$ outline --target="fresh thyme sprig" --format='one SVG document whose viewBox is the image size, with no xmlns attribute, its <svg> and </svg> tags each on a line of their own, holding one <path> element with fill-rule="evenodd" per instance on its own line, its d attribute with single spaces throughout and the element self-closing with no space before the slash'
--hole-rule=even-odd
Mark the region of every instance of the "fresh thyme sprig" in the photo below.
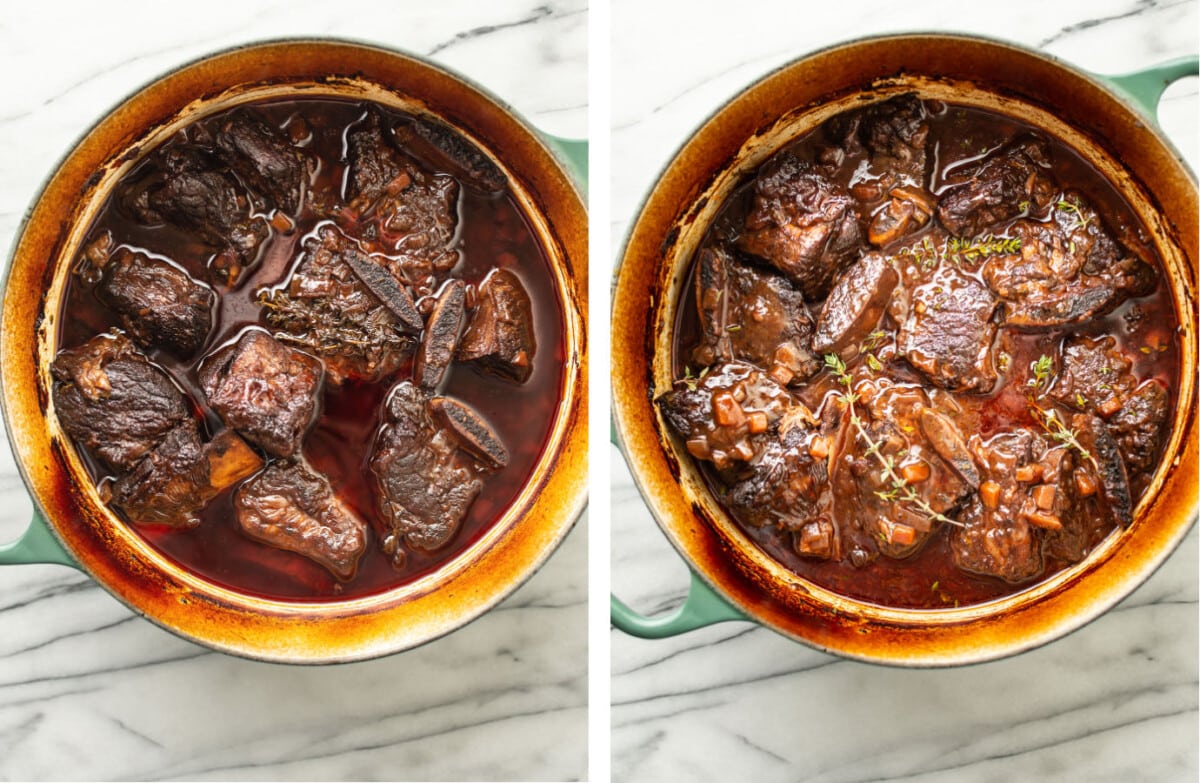
<svg viewBox="0 0 1200 783">
<path fill-rule="evenodd" d="M 906 480 L 896 472 L 896 466 L 893 456 L 881 454 L 881 444 L 873 439 L 856 411 L 854 404 L 858 399 L 858 395 L 852 391 L 852 378 L 848 373 L 844 362 L 835 354 L 826 354 L 824 358 L 825 366 L 837 379 L 839 383 L 847 389 L 838 395 L 845 405 L 857 434 L 867 445 L 866 454 L 873 455 L 882 466 L 882 475 L 890 484 L 890 490 L 876 490 L 875 494 L 882 500 L 891 503 L 899 501 L 910 504 L 935 521 L 962 527 L 961 523 L 934 510 L 925 500 L 921 498 Z"/>
<path fill-rule="evenodd" d="M 1056 205 L 1060 209 L 1074 214 L 1077 224 L 1080 229 L 1086 229 L 1091 219 L 1082 213 L 1080 205 L 1076 202 L 1069 201 L 1065 198 L 1059 200 Z"/>
<path fill-rule="evenodd" d="M 1074 449 L 1085 459 L 1089 461 L 1099 470 L 1097 462 L 1087 449 L 1079 443 L 1077 433 L 1068 427 L 1055 409 L 1042 407 L 1039 402 L 1048 388 L 1050 376 L 1053 371 L 1053 361 L 1043 353 L 1032 365 L 1033 377 L 1027 382 L 1031 389 L 1028 395 L 1028 403 L 1030 412 L 1052 439 L 1070 448 Z"/>
<path fill-rule="evenodd" d="M 1017 237 L 999 237 L 989 234 L 973 238 L 950 238 L 939 247 L 928 236 L 919 244 L 901 249 L 896 255 L 909 257 L 915 262 L 925 268 L 931 268 L 940 262 L 949 261 L 961 265 L 965 262 L 973 265 L 983 259 L 991 256 L 1018 253 L 1021 248 L 1021 239 Z"/>
</svg>

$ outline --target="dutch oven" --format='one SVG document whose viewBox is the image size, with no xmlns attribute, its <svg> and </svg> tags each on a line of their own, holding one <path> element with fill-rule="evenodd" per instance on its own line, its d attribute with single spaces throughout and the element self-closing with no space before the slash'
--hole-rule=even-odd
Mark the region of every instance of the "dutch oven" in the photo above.
<svg viewBox="0 0 1200 783">
<path fill-rule="evenodd" d="M 1153 120 L 1159 97 L 1170 82 L 1198 72 L 1195 56 L 1123 76 L 1097 77 L 1043 54 L 998 41 L 958 35 L 908 34 L 862 39 L 802 57 L 759 80 L 723 106 L 682 145 L 648 195 L 626 239 L 614 290 L 612 316 L 614 434 L 653 517 L 692 570 L 691 590 L 684 604 L 670 615 L 647 619 L 612 598 L 612 623 L 621 630 L 641 637 L 663 637 L 724 620 L 749 619 L 821 650 L 864 661 L 909 666 L 957 665 L 1000 658 L 1053 640 L 1097 617 L 1135 589 L 1167 558 L 1191 528 L 1196 515 L 1197 457 L 1196 409 L 1198 204 L 1195 178 Z M 1178 400 L 1164 456 L 1128 527 L 1109 537 L 1083 561 L 1028 589 L 990 603 L 940 610 L 892 609 L 849 599 L 796 576 L 757 548 L 715 501 L 686 451 L 670 435 L 651 400 L 671 387 L 671 333 L 690 261 L 706 229 L 728 194 L 776 150 L 839 112 L 908 92 L 1021 118 L 1074 148 L 1116 187 L 1142 220 L 1166 265 L 1167 281 L 1180 321 L 1181 362 Z"/>
<path fill-rule="evenodd" d="M 218 650 L 263 660 L 296 663 L 338 662 L 370 658 L 406 649 L 453 631 L 493 606 L 527 579 L 566 536 L 585 504 L 587 359 L 585 345 L 587 218 L 584 204 L 564 160 L 584 178 L 586 146 L 541 135 L 496 97 L 439 66 L 410 55 L 354 42 L 309 39 L 263 42 L 225 51 L 187 64 L 134 93 L 85 133 L 59 164 L 31 206 L 16 238 L 4 283 L 1 364 L 5 423 L 19 469 L 34 502 L 34 521 L 18 541 L 0 550 L 0 563 L 54 562 L 79 567 L 132 609 L 173 632 Z M 370 100 L 401 111 L 440 119 L 476 144 L 507 174 L 511 192 L 545 251 L 562 306 L 566 353 L 553 428 L 533 475 L 504 515 L 464 552 L 421 579 L 381 593 L 352 600 L 317 602 L 268 600 L 219 586 L 183 569 L 151 547 L 102 503 L 80 460 L 48 406 L 61 298 L 84 232 L 116 182 L 150 149 L 190 121 L 251 101 L 296 95 Z"/>
</svg>

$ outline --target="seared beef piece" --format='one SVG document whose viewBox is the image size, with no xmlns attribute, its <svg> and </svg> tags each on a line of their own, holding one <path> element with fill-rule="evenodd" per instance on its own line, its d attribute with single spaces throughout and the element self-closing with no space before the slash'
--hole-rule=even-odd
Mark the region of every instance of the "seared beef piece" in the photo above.
<svg viewBox="0 0 1200 783">
<path fill-rule="evenodd" d="M 327 478 L 315 472 L 302 462 L 275 462 L 238 489 L 234 501 L 238 523 L 247 536 L 270 546 L 299 554 L 316 562 L 343 582 L 353 578 L 367 542 L 366 523 L 336 496 Z"/>
<path fill-rule="evenodd" d="M 425 141 L 458 169 L 466 183 L 488 194 L 500 194 L 507 188 L 507 178 L 503 171 L 481 150 L 460 134 L 435 120 L 415 117 L 410 122 L 397 129 L 397 136 L 402 143 L 405 134 L 411 132 Z"/>
<path fill-rule="evenodd" d="M 347 259 L 362 260 L 363 256 L 354 242 L 332 226 L 323 226 L 316 238 L 306 242 L 302 258 L 284 287 L 263 292 L 260 296 L 269 324 L 283 331 L 276 337 L 306 348 L 324 359 L 329 380 L 339 384 L 346 378 L 375 380 L 399 368 L 414 344 L 414 329 L 381 301 L 354 271 Z M 375 257 L 367 257 L 365 263 L 376 263 Z"/>
<path fill-rule="evenodd" d="M 826 296 L 836 274 L 850 262 L 861 247 L 862 237 L 858 204 L 842 186 L 830 180 L 790 152 L 782 152 L 761 168 L 755 183 L 753 205 L 746 218 L 744 231 L 737 241 L 739 249 L 765 260 L 783 272 L 796 283 L 807 300 L 816 302 Z"/>
<path fill-rule="evenodd" d="M 992 361 L 992 346 L 997 328 L 992 317 L 997 305 L 996 299 L 987 288 L 952 264 L 942 262 L 927 280 L 910 291 L 907 316 L 902 322 L 897 341 L 897 350 L 915 367 L 920 370 L 935 384 L 954 391 L 989 391 L 997 378 Z"/>
<path fill-rule="evenodd" d="M 378 219 L 378 238 L 389 250 L 403 256 L 398 266 L 405 270 L 409 281 L 414 283 L 417 273 L 446 274 L 458 263 L 458 252 L 450 247 L 454 238 L 457 226 L 459 186 L 456 180 L 446 175 L 429 175 L 414 167 L 408 183 L 397 189 L 395 193 L 387 192 L 376 204 Z"/>
<path fill-rule="evenodd" d="M 841 411 L 843 422 L 833 450 L 831 478 L 835 498 L 834 517 L 849 556 L 856 561 L 870 560 L 875 552 L 891 558 L 905 558 L 922 548 L 939 523 L 917 506 L 900 499 L 892 480 L 881 467 L 880 459 L 892 461 L 898 474 L 907 478 L 907 486 L 936 513 L 952 518 L 955 510 L 971 492 L 970 486 L 941 457 L 922 432 L 920 414 L 934 404 L 923 388 L 899 384 L 883 377 L 862 377 L 853 383 L 853 391 L 859 396 L 854 409 L 872 442 L 878 445 L 878 453 L 870 452 L 868 444 L 849 419 L 849 410 Z"/>
<path fill-rule="evenodd" d="M 406 160 L 385 135 L 379 115 L 373 111 L 369 111 L 364 119 L 350 129 L 346 136 L 348 169 L 345 198 L 362 211 L 385 194 L 387 188 L 410 178 L 405 166 Z"/>
<path fill-rule="evenodd" d="M 457 530 L 482 486 L 472 462 L 460 449 L 457 436 L 436 425 L 430 415 L 427 395 L 408 380 L 395 386 L 388 399 L 386 421 L 377 439 L 369 465 L 377 478 L 383 519 L 387 526 L 381 533 L 382 548 L 398 568 L 408 559 L 404 545 L 427 551 L 435 550 L 446 544 Z"/>
<path fill-rule="evenodd" d="M 1111 336 L 1096 338 L 1073 336 L 1064 339 L 1057 365 L 1057 372 L 1049 395 L 1066 406 L 1079 410 L 1096 413 L 1105 418 L 1110 417 L 1122 407 L 1137 385 L 1137 381 L 1132 372 L 1132 361 L 1117 347 L 1115 339 Z"/>
<path fill-rule="evenodd" d="M 1106 510 L 1122 525 L 1128 526 L 1133 521 L 1133 502 L 1127 473 L 1117 443 L 1101 420 L 1090 414 L 1083 413 L 1072 415 L 1068 426 L 1074 432 L 1079 443 L 1090 455 L 1089 462 L 1096 474 Z"/>
<path fill-rule="evenodd" d="M 1108 431 L 1114 437 L 1130 477 L 1152 468 L 1160 448 L 1168 412 L 1168 394 L 1161 382 L 1152 379 L 1139 385 L 1132 371 L 1132 361 L 1117 347 L 1114 337 L 1095 338 L 1072 336 L 1064 341 L 1058 363 L 1058 373 L 1049 394 L 1067 407 L 1097 415 L 1106 421 Z"/>
<path fill-rule="evenodd" d="M 196 233 L 201 240 L 219 251 L 210 264 L 215 274 L 228 285 L 235 285 L 245 269 L 256 261 L 259 248 L 270 232 L 262 217 L 252 217 L 250 200 L 238 184 L 206 150 L 190 146 L 173 146 L 155 159 L 149 174 L 132 185 L 123 195 L 122 200 L 128 210 L 142 223 L 152 225 L 167 222 Z"/>
<path fill-rule="evenodd" d="M 1154 469 L 1165 432 L 1168 413 L 1168 392 L 1160 381 L 1153 379 L 1143 383 L 1128 397 L 1120 410 L 1108 419 L 1107 426 L 1116 441 L 1128 472 L 1131 476 Z"/>
<path fill-rule="evenodd" d="M 860 137 L 869 154 L 867 165 L 855 178 L 850 192 L 864 203 L 864 214 L 871 214 L 866 237 L 875 247 L 884 247 L 926 225 L 933 215 L 938 201 L 929 193 L 929 169 L 926 148 L 929 126 L 925 104 L 913 95 L 902 95 L 874 105 L 863 111 L 860 127 Z"/>
<path fill-rule="evenodd" d="M 950 177 L 950 186 L 944 190 L 937 209 L 937 216 L 942 225 L 956 237 L 975 237 L 988 228 L 1017 216 L 1028 209 L 1036 213 L 1049 204 L 1054 195 L 1053 184 L 1047 179 L 1049 163 L 1045 142 L 1035 138 L 1025 137 L 998 149 L 979 162 L 954 171 Z"/>
<path fill-rule="evenodd" d="M 1046 469 L 1041 482 L 1055 487 L 1050 515 L 1061 519 L 1061 528 L 1049 527 L 1043 530 L 1043 554 L 1072 563 L 1081 561 L 1121 522 L 1119 510 L 1111 505 L 1102 489 L 1096 466 L 1077 451 L 1062 445 L 1050 450 L 1042 459 Z"/>
<path fill-rule="evenodd" d="M 896 270 L 881 253 L 868 253 L 841 275 L 822 307 L 812 342 L 813 350 L 819 354 L 836 353 L 840 354 L 852 346 L 858 347 L 877 325 L 885 310 L 899 279 Z"/>
<path fill-rule="evenodd" d="M 696 302 L 702 325 L 703 340 L 692 356 L 700 366 L 708 366 L 720 360 L 739 359 L 769 368 L 775 377 L 785 383 L 804 381 L 819 371 L 821 364 L 811 348 L 812 320 L 802 294 L 784 276 L 742 263 L 721 249 L 707 247 L 699 254 Z"/>
<path fill-rule="evenodd" d="M 786 411 L 761 439 L 761 448 L 751 462 L 732 469 L 726 500 L 739 518 L 756 527 L 771 526 L 791 532 L 794 550 L 800 555 L 822 559 L 840 559 L 841 545 L 829 516 L 827 505 L 820 502 L 828 483 L 828 456 L 837 422 L 834 416 L 826 423 L 818 422 L 804 406 L 798 404 Z"/>
<path fill-rule="evenodd" d="M 298 453 L 304 435 L 314 420 L 323 367 L 318 359 L 281 343 L 265 332 L 253 329 L 244 332 L 236 343 L 223 348 L 207 358 L 199 369 L 199 379 L 211 406 L 229 426 L 273 456 L 289 459 Z"/>
<path fill-rule="evenodd" d="M 465 284 L 458 280 L 451 280 L 444 285 L 430 314 L 422 341 L 417 351 L 413 376 L 417 383 L 424 389 L 433 390 L 438 386 L 453 358 L 464 319 Z"/>
<path fill-rule="evenodd" d="M 864 111 L 860 132 L 864 145 L 871 154 L 870 167 L 873 171 L 888 172 L 896 180 L 884 183 L 890 187 L 901 185 L 923 188 L 927 183 L 926 143 L 929 129 L 928 118 L 924 103 L 914 95 L 901 95 L 870 107 Z"/>
<path fill-rule="evenodd" d="M 1125 251 L 1112 240 L 1094 210 L 1076 194 L 1068 194 L 1056 202 L 1047 221 L 1019 220 L 1007 232 L 1021 241 L 1020 253 L 992 256 L 982 268 L 983 279 L 1004 302 L 1005 324 L 1027 328 L 1053 327 L 1081 321 L 1111 310 L 1126 299 L 1150 293 L 1156 284 L 1154 268 Z"/>
<path fill-rule="evenodd" d="M 218 155 L 249 188 L 267 199 L 271 205 L 289 215 L 298 213 L 307 174 L 307 165 L 303 156 L 278 129 L 269 125 L 258 115 L 248 110 L 241 110 L 225 116 L 213 133 Z"/>
<path fill-rule="evenodd" d="M 456 355 L 458 361 L 472 363 L 482 371 L 524 383 L 532 372 L 536 346 L 534 332 L 531 300 L 518 276 L 507 268 L 492 269 L 478 287 L 476 308 L 458 345 Z"/>
<path fill-rule="evenodd" d="M 159 367 L 153 364 L 120 332 L 99 335 L 78 347 L 61 351 L 51 365 L 51 372 L 56 381 L 53 391 L 54 406 L 58 419 L 66 433 L 113 470 L 122 471 L 130 469 L 168 433 L 191 416 L 184 394 Z"/>
<path fill-rule="evenodd" d="M 713 366 L 700 378 L 678 380 L 671 390 L 659 396 L 655 401 L 667 422 L 685 442 L 689 453 L 698 459 L 712 461 L 717 468 L 724 469 L 736 462 L 749 462 L 771 437 L 767 432 L 789 410 L 794 417 L 806 411 L 783 387 L 761 370 L 747 364 L 731 362 Z"/>
<path fill-rule="evenodd" d="M 444 397 L 434 397 L 429 404 L 429 409 L 434 419 L 442 428 L 456 436 L 461 447 L 482 462 L 495 469 L 504 467 L 508 462 L 509 454 L 499 437 L 491 428 L 487 421 L 476 411 L 462 402 Z"/>
<path fill-rule="evenodd" d="M 346 181 L 346 197 L 355 211 L 367 217 L 361 232 L 366 239 L 382 243 L 395 257 L 388 261 L 389 270 L 398 278 L 412 286 L 431 276 L 444 275 L 458 263 L 458 253 L 452 246 L 457 226 L 458 183 L 451 176 L 428 173 L 396 147 L 392 130 L 384 128 L 377 113 L 369 112 L 365 119 L 347 133 L 349 175 Z"/>
<path fill-rule="evenodd" d="M 121 323 L 133 340 L 145 348 L 161 347 L 181 357 L 189 357 L 203 345 L 211 329 L 215 296 L 211 288 L 195 280 L 184 270 L 165 260 L 122 246 L 100 264 L 104 271 L 95 290 L 99 299 L 118 314 Z"/>
<path fill-rule="evenodd" d="M 189 419 L 176 427 L 126 474 L 117 479 L 112 486 L 112 503 L 135 524 L 193 527 L 200 523 L 199 512 L 220 492 L 261 469 L 263 460 L 231 431 L 224 431 L 208 444 L 202 444 L 194 420 Z"/>
<path fill-rule="evenodd" d="M 200 523 L 198 512 L 208 500 L 203 494 L 208 485 L 207 464 L 203 457 L 203 448 L 194 419 L 187 419 L 173 429 L 127 473 L 119 478 L 112 486 L 112 503 L 136 524 L 160 524 L 175 527 L 193 527 Z"/>
<path fill-rule="evenodd" d="M 975 573 L 998 577 L 1012 583 L 1024 582 L 1042 573 L 1043 565 L 1040 529 L 1051 524 L 1052 509 L 1041 510 L 1034 498 L 1034 489 L 1044 478 L 1045 467 L 1039 459 L 1047 448 L 1040 436 L 1026 429 L 998 433 L 984 442 L 977 434 L 969 441 L 980 469 L 981 483 L 979 494 L 974 496 L 957 519 L 962 524 L 951 531 L 950 541 L 953 560 L 959 568 Z"/>
</svg>

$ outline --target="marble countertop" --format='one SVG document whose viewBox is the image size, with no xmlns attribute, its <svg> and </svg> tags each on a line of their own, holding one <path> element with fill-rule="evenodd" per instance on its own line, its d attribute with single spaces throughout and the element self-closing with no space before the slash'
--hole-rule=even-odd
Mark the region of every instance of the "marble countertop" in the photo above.
<svg viewBox="0 0 1200 783">
<path fill-rule="evenodd" d="M 612 631 L 612 779 L 632 783 L 667 780 L 957 783 L 979 781 L 1192 781 L 1197 778 L 1198 532 L 1194 528 L 1179 549 L 1147 583 L 1108 614 L 1064 639 L 1012 659 L 952 670 L 900 670 L 846 661 L 799 645 L 769 630 L 744 622 L 727 623 L 667 640 L 643 641 Z M 682 140 L 718 106 L 756 78 L 807 51 L 867 34 L 928 29 L 979 33 L 1033 46 L 1095 72 L 1119 73 L 1197 51 L 1197 3 L 1112 0 L 1084 3 L 839 2 L 834 4 L 691 2 L 685 6 L 620 0 L 613 5 L 612 150 L 611 237 L 615 254 L 645 193 Z M 617 595 L 644 613 L 660 613 L 678 604 L 687 590 L 687 570 L 650 517 L 615 450 L 610 455 L 612 478 L 612 586 Z M 1200 159 L 1196 78 L 1171 87 L 1160 106 L 1160 122 L 1195 170 Z"/>
<path fill-rule="evenodd" d="M 587 522 L 582 519 L 557 552 L 531 580 L 494 610 L 455 634 L 410 652 L 360 664 L 312 668 L 260 664 L 210 652 L 139 619 L 89 578 L 63 566 L 27 566 L 0 568 L 0 779 L 218 779 L 555 780 L 583 778 L 587 768 Z M 165 5 L 144 0 L 119 5 L 23 3 L 7 8 L 0 24 L 0 68 L 7 78 L 0 112 L 0 242 L 10 248 L 24 211 L 53 165 L 85 128 L 124 96 L 158 75 L 203 54 L 252 40 L 285 36 L 328 35 L 388 45 L 428 56 L 490 88 L 537 126 L 558 136 L 581 137 L 587 133 L 587 11 L 583 0 L 505 0 L 485 4 L 456 0 L 417 4 L 364 0 L 343 6 L 326 2 L 244 0 Z M 31 506 L 6 447 L 0 450 L 0 541 L 15 538 L 28 522 Z"/>
</svg>

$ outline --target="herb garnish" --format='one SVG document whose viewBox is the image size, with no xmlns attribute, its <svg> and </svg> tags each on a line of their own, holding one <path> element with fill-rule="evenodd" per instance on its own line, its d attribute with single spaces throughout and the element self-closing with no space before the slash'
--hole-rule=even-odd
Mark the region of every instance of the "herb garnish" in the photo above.
<svg viewBox="0 0 1200 783">
<path fill-rule="evenodd" d="M 1053 371 L 1053 361 L 1043 353 L 1032 365 L 1033 376 L 1028 383 L 1031 388 L 1028 398 L 1028 405 L 1030 412 L 1052 439 L 1068 447 L 1076 450 L 1081 456 L 1089 461 L 1099 470 L 1098 464 L 1090 452 L 1079 443 L 1077 433 L 1068 427 L 1056 409 L 1042 407 L 1040 401 L 1048 388 L 1050 376 Z M 1083 408 L 1082 396 L 1077 393 L 1076 400 Z"/>
<path fill-rule="evenodd" d="M 1066 199 L 1060 199 L 1055 205 L 1060 209 L 1074 214 L 1079 229 L 1086 229 L 1091 219 L 1082 213 L 1080 205 L 1076 202 L 1069 201 Z"/>
<path fill-rule="evenodd" d="M 856 411 L 854 404 L 858 399 L 858 395 L 852 391 L 852 378 L 848 373 L 844 362 L 835 354 L 826 354 L 824 358 L 825 366 L 837 379 L 839 384 L 845 387 L 846 391 L 838 393 L 839 398 L 846 407 L 858 438 L 867 444 L 866 454 L 873 455 L 882 467 L 881 477 L 890 483 L 889 490 L 877 490 L 875 493 L 880 499 L 890 503 L 899 501 L 914 506 L 931 519 L 941 522 L 961 527 L 962 523 L 948 517 L 936 511 L 916 493 L 906 480 L 897 473 L 894 457 L 881 453 L 881 444 L 873 439 Z"/>
</svg>

